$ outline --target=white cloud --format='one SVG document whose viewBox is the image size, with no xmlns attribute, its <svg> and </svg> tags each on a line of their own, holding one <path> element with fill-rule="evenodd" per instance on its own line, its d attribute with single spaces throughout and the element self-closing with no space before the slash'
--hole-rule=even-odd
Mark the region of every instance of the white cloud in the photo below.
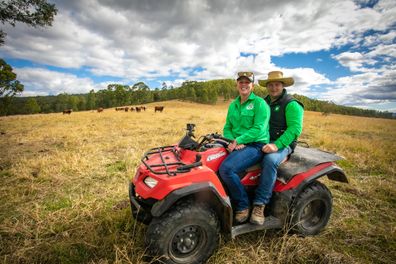
<svg viewBox="0 0 396 264">
<path fill-rule="evenodd" d="M 358 52 L 344 52 L 342 53 L 337 55 L 331 56 L 334 58 L 339 61 L 340 64 L 345 67 L 349 68 L 353 71 L 357 71 L 362 66 L 364 62 L 364 58 L 362 54 Z"/>
<path fill-rule="evenodd" d="M 15 68 L 14 70 L 17 74 L 18 78 L 25 86 L 24 95 L 28 96 L 39 95 L 51 94 L 56 95 L 56 94 L 65 92 L 71 94 L 83 93 L 87 93 L 94 88 L 96 90 L 105 88 L 108 83 L 94 84 L 90 78 L 79 78 L 72 74 L 62 73 L 40 68 Z"/>
<path fill-rule="evenodd" d="M 268 71 L 278 68 L 271 60 L 271 56 L 285 56 L 289 53 L 303 53 L 327 50 L 347 44 L 368 47 L 368 51 L 352 50 L 333 55 L 341 64 L 353 71 L 365 73 L 382 56 L 392 64 L 395 56 L 395 31 L 388 28 L 395 23 L 396 9 L 393 0 L 381 0 L 372 8 L 360 8 L 366 4 L 366 0 L 356 1 L 315 1 L 311 0 L 295 1 L 287 0 L 271 1 L 253 0 L 249 1 L 207 0 L 174 1 L 170 0 L 156 1 L 121 0 L 117 1 L 91 0 L 84 1 L 74 0 L 67 1 L 55 0 L 59 12 L 52 27 L 43 29 L 32 28 L 19 24 L 14 28 L 5 26 L 5 30 L 8 34 L 6 45 L 1 48 L 0 53 L 2 57 L 28 60 L 36 64 L 78 69 L 83 67 L 90 70 L 92 75 L 120 77 L 128 83 L 145 78 L 156 80 L 173 78 L 175 84 L 187 80 L 203 80 L 219 78 L 232 78 L 238 70 L 248 68 L 256 72 L 258 77 L 265 77 Z M 58 93 L 70 89 L 67 79 L 81 91 L 87 91 L 82 87 L 95 87 L 94 81 L 88 78 L 79 78 L 70 74 L 58 73 L 53 71 L 45 78 L 31 79 L 23 78 L 27 90 L 44 93 Z M 308 94 L 315 93 L 315 86 L 329 84 L 328 78 L 312 68 L 283 69 L 298 80 L 295 90 Z M 371 36 L 365 36 L 368 29 L 377 32 Z M 19 72 L 32 72 L 33 69 L 19 68 Z M 249 56 L 240 56 L 241 52 L 255 55 Z M 384 78 L 385 74 L 378 74 L 377 78 Z M 197 67 L 200 71 L 192 71 Z"/>
<path fill-rule="evenodd" d="M 342 104 L 356 106 L 358 107 L 371 108 L 375 105 L 378 109 L 380 104 L 396 107 L 396 85 L 394 81 L 396 78 L 396 66 L 394 65 L 389 67 L 383 67 L 379 69 L 374 69 L 363 73 L 337 79 L 326 92 L 322 94 L 322 98 L 326 100 L 331 100 L 337 103 Z"/>
</svg>

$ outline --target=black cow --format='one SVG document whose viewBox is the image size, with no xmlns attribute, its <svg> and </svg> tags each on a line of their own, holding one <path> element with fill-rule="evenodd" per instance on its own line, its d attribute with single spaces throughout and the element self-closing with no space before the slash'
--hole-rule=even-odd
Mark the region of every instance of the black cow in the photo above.
<svg viewBox="0 0 396 264">
<path fill-rule="evenodd" d="M 64 111 L 63 109 L 63 114 L 69 114 L 70 115 L 72 111 L 72 109 L 65 109 Z"/>
</svg>

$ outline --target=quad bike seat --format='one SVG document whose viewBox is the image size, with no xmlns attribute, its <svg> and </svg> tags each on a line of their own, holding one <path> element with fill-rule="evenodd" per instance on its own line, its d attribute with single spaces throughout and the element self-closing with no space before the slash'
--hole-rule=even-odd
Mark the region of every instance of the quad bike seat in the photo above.
<svg viewBox="0 0 396 264">
<path fill-rule="evenodd" d="M 278 168 L 277 179 L 282 182 L 286 183 L 292 179 L 294 175 L 301 173 L 310 169 L 314 167 L 319 164 L 327 162 L 331 162 L 343 159 L 342 157 L 329 152 L 328 152 L 313 148 L 298 146 L 294 149 L 294 153 L 288 156 L 283 160 Z M 260 169 L 261 167 L 259 163 L 255 165 L 250 167 L 246 171 L 245 173 Z"/>
</svg>

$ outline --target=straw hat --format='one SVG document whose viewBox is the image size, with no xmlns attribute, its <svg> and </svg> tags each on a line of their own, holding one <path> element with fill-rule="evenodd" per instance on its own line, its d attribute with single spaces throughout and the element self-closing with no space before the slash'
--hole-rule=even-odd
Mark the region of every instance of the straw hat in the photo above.
<svg viewBox="0 0 396 264">
<path fill-rule="evenodd" d="M 259 80 L 258 82 L 260 86 L 266 87 L 269 82 L 276 81 L 282 82 L 284 85 L 285 88 L 294 84 L 294 79 L 291 77 L 283 77 L 283 73 L 280 71 L 272 71 L 268 73 L 268 79 L 264 80 Z"/>
</svg>

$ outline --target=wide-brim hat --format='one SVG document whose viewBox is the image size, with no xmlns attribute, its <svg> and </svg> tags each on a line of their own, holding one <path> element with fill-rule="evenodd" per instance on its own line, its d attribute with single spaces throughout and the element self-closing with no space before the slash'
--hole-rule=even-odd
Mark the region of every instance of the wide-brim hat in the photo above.
<svg viewBox="0 0 396 264">
<path fill-rule="evenodd" d="M 268 73 L 268 78 L 265 80 L 259 80 L 258 82 L 260 86 L 266 87 L 269 82 L 278 81 L 283 83 L 285 88 L 294 84 L 294 79 L 291 77 L 283 77 L 283 72 L 279 71 L 272 71 Z"/>
</svg>

